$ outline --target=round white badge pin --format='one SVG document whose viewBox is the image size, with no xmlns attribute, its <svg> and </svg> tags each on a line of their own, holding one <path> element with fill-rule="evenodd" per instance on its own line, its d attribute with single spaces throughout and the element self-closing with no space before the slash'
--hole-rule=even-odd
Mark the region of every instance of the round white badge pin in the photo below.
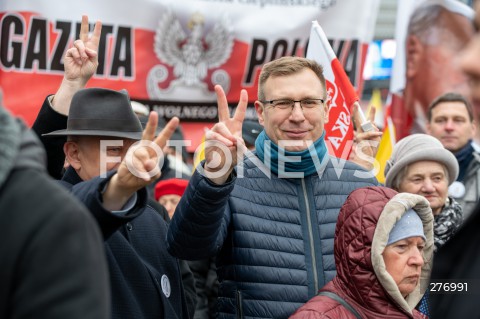
<svg viewBox="0 0 480 319">
<path fill-rule="evenodd" d="M 450 185 L 448 189 L 448 193 L 451 197 L 456 198 L 462 198 L 465 194 L 466 190 L 464 184 L 458 181 L 455 181 Z"/>
<path fill-rule="evenodd" d="M 164 273 L 161 278 L 161 285 L 162 291 L 167 298 L 170 296 L 171 292 L 171 287 L 170 282 L 167 276 Z"/>
</svg>

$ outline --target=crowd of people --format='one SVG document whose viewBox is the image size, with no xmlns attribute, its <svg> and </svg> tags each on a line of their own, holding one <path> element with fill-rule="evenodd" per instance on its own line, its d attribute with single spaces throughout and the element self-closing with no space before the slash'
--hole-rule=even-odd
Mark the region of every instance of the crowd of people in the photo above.
<svg viewBox="0 0 480 319">
<path fill-rule="evenodd" d="M 220 85 L 215 85 L 219 120 L 205 135 L 205 157 L 196 168 L 186 165 L 183 149 L 171 147 L 170 140 L 183 140 L 177 117 L 162 123 L 157 114 L 130 100 L 128 92 L 85 87 L 99 65 L 97 53 L 102 25 L 98 21 L 90 35 L 87 16 L 83 16 L 79 37 L 64 56 L 64 78 L 57 91 L 45 98 L 31 131 L 0 106 L 0 215 L 5 222 L 0 270 L 0 318 L 9 318 L 295 318 L 479 318 L 480 310 L 473 294 L 434 294 L 430 288 L 435 279 L 475 283 L 480 260 L 477 255 L 480 182 L 478 146 L 474 143 L 476 123 L 470 98 L 454 91 L 438 95 L 426 110 L 425 134 L 412 134 L 398 141 L 385 167 L 385 186 L 378 183 L 370 166 L 354 158 L 341 164 L 327 152 L 324 124 L 329 121 L 329 104 L 323 67 L 316 62 L 302 57 L 282 57 L 262 65 L 255 106 L 259 123 L 244 121 L 249 96 L 242 89 L 235 113 L 230 114 L 225 93 Z M 480 95 L 480 33 L 471 38 L 461 57 L 461 66 L 470 80 L 469 93 L 475 101 Z M 380 131 L 361 132 L 356 112 L 357 140 L 379 141 Z M 477 1 L 475 23 L 480 26 L 480 5 Z"/>
</svg>

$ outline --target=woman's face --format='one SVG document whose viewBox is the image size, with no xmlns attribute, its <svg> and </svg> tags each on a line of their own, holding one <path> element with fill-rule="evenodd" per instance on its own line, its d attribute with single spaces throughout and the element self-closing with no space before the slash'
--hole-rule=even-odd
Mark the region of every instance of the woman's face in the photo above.
<svg viewBox="0 0 480 319">
<path fill-rule="evenodd" d="M 166 195 L 159 197 L 158 202 L 163 206 L 164 206 L 168 213 L 170 219 L 172 219 L 176 208 L 181 198 L 181 196 L 174 194 L 168 194 L 170 195 Z"/>
<path fill-rule="evenodd" d="M 446 175 L 446 171 L 443 165 L 437 162 L 431 161 L 419 161 L 408 166 L 407 173 L 401 182 L 398 191 L 421 195 L 428 200 L 432 209 L 434 215 L 438 215 L 441 211 L 448 195 L 448 179 Z"/>
<path fill-rule="evenodd" d="M 384 260 L 387 272 L 390 274 L 397 285 L 403 297 L 407 296 L 412 292 L 413 292 L 419 281 L 421 273 L 421 269 L 424 264 L 422 252 L 425 246 L 424 239 L 419 236 L 404 239 L 393 243 L 387 246 L 386 247 L 382 255 Z"/>
</svg>

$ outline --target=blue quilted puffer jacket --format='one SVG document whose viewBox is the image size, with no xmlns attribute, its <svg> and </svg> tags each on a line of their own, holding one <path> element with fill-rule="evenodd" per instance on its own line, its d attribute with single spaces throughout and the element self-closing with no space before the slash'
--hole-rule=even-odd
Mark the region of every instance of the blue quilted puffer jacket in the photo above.
<svg viewBox="0 0 480 319">
<path fill-rule="evenodd" d="M 185 193 L 176 210 L 167 235 L 169 252 L 177 258 L 191 260 L 204 258 L 217 254 L 217 268 L 220 284 L 217 311 L 218 318 L 286 318 L 313 296 L 320 288 L 335 276 L 335 266 L 333 248 L 335 225 L 340 208 L 349 194 L 355 189 L 378 184 L 374 177 L 360 178 L 354 176 L 355 171 L 366 174 L 359 166 L 347 161 L 342 169 L 335 170 L 332 161 L 339 160 L 332 157 L 320 178 L 318 173 L 301 179 L 282 179 L 275 176 L 268 177 L 247 158 L 244 162 L 243 178 L 233 175 L 227 183 L 219 186 L 212 183 L 196 171 L 192 177 Z"/>
</svg>

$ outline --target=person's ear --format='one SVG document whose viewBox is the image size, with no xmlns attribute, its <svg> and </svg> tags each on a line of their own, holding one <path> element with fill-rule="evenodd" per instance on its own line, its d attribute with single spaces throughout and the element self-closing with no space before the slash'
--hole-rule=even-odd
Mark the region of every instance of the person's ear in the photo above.
<svg viewBox="0 0 480 319">
<path fill-rule="evenodd" d="M 264 107 L 262 103 L 257 100 L 255 103 L 254 103 L 258 118 L 259 124 L 262 124 L 260 125 L 264 126 Z"/>
<path fill-rule="evenodd" d="M 409 79 L 416 76 L 422 66 L 422 59 L 424 52 L 424 46 L 421 41 L 418 37 L 414 35 L 410 35 L 407 39 L 406 44 L 406 75 L 407 79 Z"/>
<path fill-rule="evenodd" d="M 66 158 L 68 162 L 75 170 L 79 170 L 81 167 L 81 163 L 79 157 L 79 147 L 77 143 L 72 141 L 67 141 L 64 145 L 64 147 L 63 147 Z"/>
</svg>

